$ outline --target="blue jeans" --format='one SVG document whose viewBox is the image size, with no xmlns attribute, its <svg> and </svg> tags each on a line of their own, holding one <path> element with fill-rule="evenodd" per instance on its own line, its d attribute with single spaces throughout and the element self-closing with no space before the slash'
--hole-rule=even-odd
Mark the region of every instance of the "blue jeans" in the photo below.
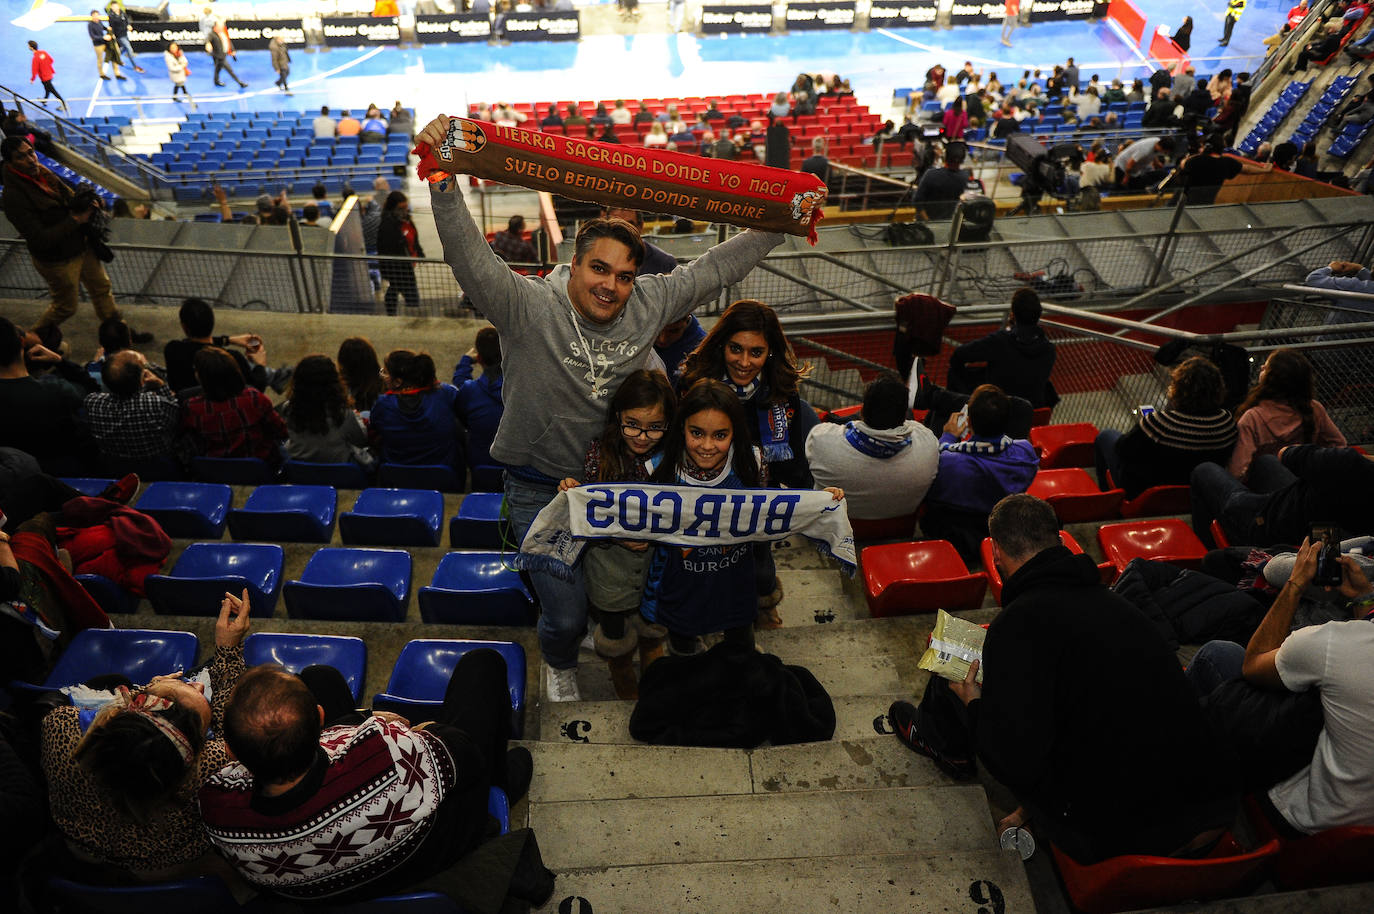
<svg viewBox="0 0 1374 914">
<path fill-rule="evenodd" d="M 531 572 L 530 578 L 539 599 L 541 610 L 537 628 L 541 652 L 546 663 L 557 670 L 577 668 L 579 644 L 586 630 L 588 611 L 582 567 L 580 563 L 574 567 L 574 580 L 566 581 L 545 573 Z M 557 492 L 556 485 L 543 485 L 515 478 L 509 471 L 505 477 L 505 495 L 508 514 L 516 540 L 521 542 L 538 513 L 552 501 Z"/>
<path fill-rule="evenodd" d="M 1204 462 L 1195 467 L 1189 479 L 1193 529 L 1204 542 L 1214 545 L 1210 530 L 1211 520 L 1218 519 L 1229 540 L 1239 545 L 1264 545 L 1272 542 L 1255 523 L 1256 517 L 1263 511 L 1273 493 L 1296 481 L 1296 477 L 1274 455 L 1264 455 L 1253 459 L 1248 475 L 1248 486 L 1237 480 L 1224 468 L 1214 463 Z"/>
<path fill-rule="evenodd" d="M 1237 643 L 1223 640 L 1214 640 L 1206 643 L 1198 651 L 1185 672 L 1199 697 L 1207 696 L 1224 682 L 1241 677 L 1246 648 Z"/>
</svg>

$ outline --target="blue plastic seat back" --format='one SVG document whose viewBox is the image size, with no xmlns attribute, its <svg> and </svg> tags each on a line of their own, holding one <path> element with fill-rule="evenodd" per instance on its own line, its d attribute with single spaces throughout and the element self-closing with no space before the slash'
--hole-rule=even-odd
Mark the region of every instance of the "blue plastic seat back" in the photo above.
<svg viewBox="0 0 1374 914">
<path fill-rule="evenodd" d="M 197 914 L 230 914 L 241 910 L 226 885 L 219 878 L 205 876 L 173 882 L 151 883 L 129 886 L 96 886 L 55 878 L 48 883 L 63 912 L 114 914 L 143 914 L 158 910 L 178 910 L 193 911 Z"/>
<path fill-rule="evenodd" d="M 321 485 L 288 485 L 260 485 L 250 494 L 243 507 L 229 512 L 228 523 L 231 534 L 235 540 L 249 540 L 327 543 L 331 540 L 337 503 L 337 492 L 333 487 Z"/>
<path fill-rule="evenodd" d="M 479 465 L 470 468 L 471 482 L 471 491 L 476 492 L 502 492 L 504 488 L 504 466 L 496 465 Z"/>
<path fill-rule="evenodd" d="M 50 688 L 58 688 L 84 682 L 95 676 L 110 673 L 122 673 L 137 685 L 145 684 L 155 676 L 190 669 L 195 663 L 199 649 L 198 636 L 189 632 L 134 629 L 87 629 L 78 633 L 61 656 L 44 684 Z"/>
<path fill-rule="evenodd" d="M 72 477 L 61 477 L 62 481 L 86 496 L 97 496 L 117 480 L 112 478 Z"/>
<path fill-rule="evenodd" d="M 378 480 L 382 486 L 396 488 L 431 489 L 443 492 L 462 492 L 464 487 L 464 478 L 451 467 L 446 465 L 407 465 L 391 463 L 384 463 L 379 467 Z"/>
<path fill-rule="evenodd" d="M 455 548 L 502 548 L 503 525 L 502 506 L 504 495 L 500 493 L 473 493 L 464 497 L 457 514 L 450 522 L 450 543 Z"/>
<path fill-rule="evenodd" d="M 505 558 L 499 553 L 451 552 L 442 558 L 430 586 L 420 589 L 419 602 L 423 621 L 433 623 L 488 625 L 530 625 L 535 620 L 535 602 L 530 590 L 518 572 L 509 566 Z"/>
<path fill-rule="evenodd" d="M 515 642 L 473 640 L 417 639 L 407 643 L 398 657 L 387 686 L 386 696 L 438 707 L 442 702 L 454 669 L 462 655 L 477 649 L 490 649 L 500 653 L 505 660 L 512 707 L 518 711 L 524 707 L 526 660 L 523 647 Z"/>
<path fill-rule="evenodd" d="M 356 703 L 360 698 L 366 674 L 367 645 L 360 638 L 343 636 L 289 633 L 259 632 L 249 635 L 244 644 L 244 664 L 249 667 L 267 663 L 275 663 L 296 674 L 309 666 L 318 664 L 332 666 L 345 677 Z"/>
<path fill-rule="evenodd" d="M 318 619 L 402 621 L 409 606 L 412 561 L 409 553 L 403 550 L 385 549 L 326 548 L 318 550 L 309 560 L 299 580 L 285 584 L 288 613 L 293 617 Z"/>
<path fill-rule="evenodd" d="M 283 465 L 283 476 L 288 483 L 320 484 L 332 486 L 336 489 L 361 489 L 369 485 L 369 474 L 358 464 L 350 461 L 339 463 L 321 463 L 304 461 L 288 460 Z M 304 193 L 309 193 L 309 186 L 314 182 L 300 182 L 307 185 Z"/>
<path fill-rule="evenodd" d="M 138 598 L 125 590 L 113 581 L 101 575 L 95 574 L 78 574 L 74 576 L 87 592 L 107 614 L 121 614 L 134 612 L 137 608 Z"/>
<path fill-rule="evenodd" d="M 443 495 L 436 490 L 374 488 L 362 491 L 351 511 L 340 515 L 340 531 L 343 541 L 348 544 L 394 546 L 438 546 L 444 509 Z"/>
<path fill-rule="evenodd" d="M 192 473 L 195 478 L 202 481 L 221 483 L 231 485 L 256 485 L 271 482 L 277 473 L 267 462 L 257 458 L 219 458 L 199 456 L 192 459 Z"/>
<path fill-rule="evenodd" d="M 136 504 L 137 509 L 155 518 L 169 536 L 181 538 L 218 538 L 223 534 L 232 497 L 231 487 L 226 484 L 194 482 L 152 482 L 147 485 Z"/>
<path fill-rule="evenodd" d="M 216 615 L 226 590 L 238 595 L 245 586 L 249 588 L 253 615 L 264 619 L 273 613 L 281 586 L 284 555 L 281 545 L 248 543 L 193 543 L 184 550 L 169 575 L 148 575 L 145 584 L 148 597 L 156 612 L 165 614 Z"/>
</svg>

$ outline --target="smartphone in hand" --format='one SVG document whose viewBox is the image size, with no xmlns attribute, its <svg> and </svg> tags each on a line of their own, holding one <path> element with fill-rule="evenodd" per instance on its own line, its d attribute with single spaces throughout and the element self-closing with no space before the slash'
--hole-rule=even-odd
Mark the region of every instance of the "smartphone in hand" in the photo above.
<svg viewBox="0 0 1374 914">
<path fill-rule="evenodd" d="M 1340 545 L 1341 540 L 1339 529 L 1334 525 L 1313 523 L 1310 533 L 1310 542 L 1321 544 L 1321 549 L 1317 557 L 1316 571 L 1312 583 L 1322 586 L 1339 586 L 1342 582 L 1341 550 Z"/>
</svg>

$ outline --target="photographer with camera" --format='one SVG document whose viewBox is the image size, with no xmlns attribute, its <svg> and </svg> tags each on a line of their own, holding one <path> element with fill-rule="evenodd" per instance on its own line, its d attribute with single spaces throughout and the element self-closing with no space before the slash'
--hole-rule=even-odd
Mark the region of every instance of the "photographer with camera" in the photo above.
<svg viewBox="0 0 1374 914">
<path fill-rule="evenodd" d="M 114 257 L 105 241 L 108 230 L 108 217 L 102 200 L 89 188 L 75 191 L 48 169 L 39 164 L 34 148 L 26 138 L 9 136 L 0 143 L 0 177 L 3 181 L 3 212 L 26 242 L 36 271 L 48 282 L 52 302 L 33 329 L 46 337 L 42 328 L 59 326 L 76 312 L 80 286 L 84 286 L 101 321 L 120 315 L 112 294 L 112 285 L 102 263 Z M 152 335 L 134 334 L 135 343 L 150 340 Z"/>
</svg>

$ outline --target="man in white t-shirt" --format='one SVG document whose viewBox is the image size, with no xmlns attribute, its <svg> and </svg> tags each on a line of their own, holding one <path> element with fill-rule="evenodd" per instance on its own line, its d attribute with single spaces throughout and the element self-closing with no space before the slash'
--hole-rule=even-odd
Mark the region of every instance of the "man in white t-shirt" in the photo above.
<svg viewBox="0 0 1374 914">
<path fill-rule="evenodd" d="M 845 490 L 847 511 L 851 519 L 875 520 L 914 514 L 934 480 L 939 464 L 939 444 L 931 431 L 911 418 L 906 385 L 894 374 L 884 374 L 867 386 L 860 418 L 843 425 L 823 422 L 812 429 L 805 442 L 806 456 L 817 488 L 836 486 Z"/>
<path fill-rule="evenodd" d="M 1257 687 L 1301 692 L 1318 687 L 1325 722 L 1309 765 L 1271 788 L 1265 796 L 1270 804 L 1294 830 L 1309 834 L 1340 826 L 1374 825 L 1374 618 L 1374 587 L 1353 558 L 1342 556 L 1340 593 L 1350 600 L 1351 619 L 1303 628 L 1288 634 L 1300 598 L 1315 576 L 1321 544 L 1303 541 L 1290 577 L 1246 648 L 1242 669 L 1245 679 Z"/>
</svg>

